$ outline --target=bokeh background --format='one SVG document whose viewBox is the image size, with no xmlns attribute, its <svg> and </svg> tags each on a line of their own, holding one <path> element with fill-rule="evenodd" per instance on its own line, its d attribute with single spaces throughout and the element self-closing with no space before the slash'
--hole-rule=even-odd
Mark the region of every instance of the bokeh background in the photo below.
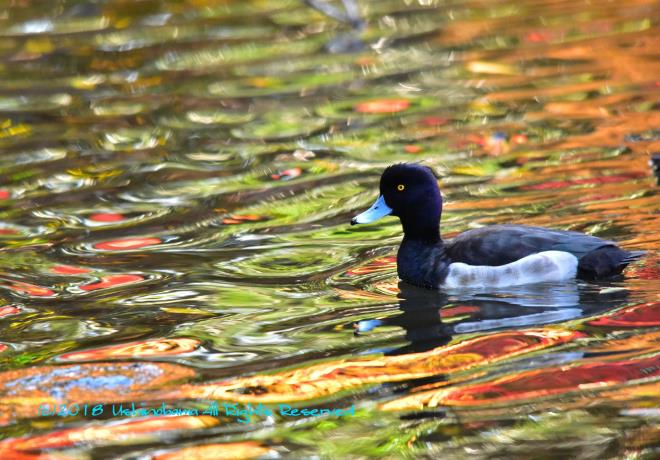
<svg viewBox="0 0 660 460">
<path fill-rule="evenodd" d="M 376 0 L 303 2 L 298 0 L 54 1 L 4 0 L 0 6 L 0 459 L 120 458 L 125 459 L 254 458 L 657 458 L 660 318 L 660 199 L 647 160 L 660 149 L 658 2 L 647 0 L 588 2 L 570 0 Z M 487 293 L 446 293 L 418 290 L 397 283 L 394 255 L 402 235 L 395 218 L 351 229 L 349 219 L 374 201 L 382 168 L 401 161 L 421 161 L 437 170 L 445 202 L 441 234 L 447 238 L 466 229 L 497 223 L 517 223 L 575 230 L 618 241 L 626 248 L 648 250 L 648 256 L 627 269 L 625 281 L 532 286 Z M 296 418 L 256 415 L 248 425 L 226 415 L 114 416 L 110 405 L 206 409 L 212 401 L 317 408 L 355 408 L 355 415 Z M 42 405 L 69 408 L 48 417 Z M 106 404 L 104 414 L 90 413 L 97 404 Z"/>
</svg>

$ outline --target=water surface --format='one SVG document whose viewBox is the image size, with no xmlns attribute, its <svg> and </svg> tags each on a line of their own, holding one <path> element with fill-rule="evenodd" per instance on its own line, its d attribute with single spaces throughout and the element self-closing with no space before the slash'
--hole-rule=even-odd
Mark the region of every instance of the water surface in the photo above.
<svg viewBox="0 0 660 460">
<path fill-rule="evenodd" d="M 647 163 L 650 153 L 660 151 L 658 4 L 647 0 L 591 3 L 556 0 L 496 1 L 358 1 L 365 27 L 350 27 L 297 1 L 60 1 L 48 3 L 25 0 L 0 9 L 0 458 L 277 458 L 652 458 L 658 455 L 660 300 L 660 198 Z M 650 254 L 627 269 L 625 280 L 530 286 L 492 292 L 431 292 L 398 283 L 394 256 L 402 234 L 395 218 L 350 228 L 349 219 L 374 201 L 382 168 L 400 161 L 421 161 L 437 170 L 445 201 L 442 228 L 444 238 L 485 224 L 516 223 L 583 231 Z M 202 415 L 212 402 L 270 407 L 274 415 L 254 415 L 248 424 L 222 412 Z M 112 405 L 198 409 L 201 415 L 155 416 L 113 414 Z M 277 413 L 279 403 L 301 408 L 354 408 L 354 414 L 295 418 Z M 40 412 L 40 404 L 66 404 L 61 416 Z M 72 403 L 88 409 L 72 416 Z"/>
</svg>

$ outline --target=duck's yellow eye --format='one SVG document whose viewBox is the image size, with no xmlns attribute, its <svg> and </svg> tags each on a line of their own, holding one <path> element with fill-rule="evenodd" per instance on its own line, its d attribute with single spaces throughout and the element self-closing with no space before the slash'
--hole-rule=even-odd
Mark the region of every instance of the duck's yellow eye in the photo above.
<svg viewBox="0 0 660 460">
<path fill-rule="evenodd" d="M 399 191 L 403 191 L 405 188 L 406 187 L 402 184 L 400 184 L 397 186 L 397 190 Z"/>
</svg>

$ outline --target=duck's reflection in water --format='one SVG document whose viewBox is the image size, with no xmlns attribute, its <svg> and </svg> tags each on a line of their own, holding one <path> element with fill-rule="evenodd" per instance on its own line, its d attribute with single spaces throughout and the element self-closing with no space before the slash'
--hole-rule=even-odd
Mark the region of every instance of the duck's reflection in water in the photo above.
<svg viewBox="0 0 660 460">
<path fill-rule="evenodd" d="M 488 291 L 436 291 L 416 287 L 399 281 L 399 307 L 402 313 L 393 317 L 358 321 L 354 327 L 357 336 L 384 326 L 398 326 L 406 331 L 406 338 L 411 344 L 386 352 L 390 355 L 425 351 L 447 344 L 455 334 L 459 334 L 516 328 L 535 327 L 577 319 L 602 313 L 625 303 L 629 297 L 626 289 L 602 289 L 602 286 L 573 281 L 568 283 L 527 285 Z"/>
</svg>

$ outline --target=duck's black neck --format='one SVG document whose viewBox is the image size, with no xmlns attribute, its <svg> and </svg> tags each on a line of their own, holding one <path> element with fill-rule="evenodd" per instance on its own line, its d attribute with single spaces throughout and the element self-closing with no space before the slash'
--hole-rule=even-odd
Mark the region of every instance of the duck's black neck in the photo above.
<svg viewBox="0 0 660 460">
<path fill-rule="evenodd" d="M 404 239 L 411 241 L 417 241 L 431 245 L 434 245 L 441 241 L 440 233 L 438 228 L 420 228 L 416 225 L 411 228 L 406 228 L 406 224 L 403 225 L 404 235 Z"/>
<path fill-rule="evenodd" d="M 439 218 L 435 218 L 435 216 L 418 216 L 414 219 L 401 218 L 404 235 L 404 239 L 410 241 L 416 241 L 430 245 L 434 245 L 441 241 L 439 222 Z"/>
<path fill-rule="evenodd" d="M 440 224 L 442 212 L 442 198 L 437 187 L 433 190 L 427 191 L 422 198 L 415 202 L 415 206 L 409 206 L 396 211 L 401 221 L 406 241 L 418 241 L 425 244 L 434 245 L 441 241 L 440 230 Z"/>
</svg>

